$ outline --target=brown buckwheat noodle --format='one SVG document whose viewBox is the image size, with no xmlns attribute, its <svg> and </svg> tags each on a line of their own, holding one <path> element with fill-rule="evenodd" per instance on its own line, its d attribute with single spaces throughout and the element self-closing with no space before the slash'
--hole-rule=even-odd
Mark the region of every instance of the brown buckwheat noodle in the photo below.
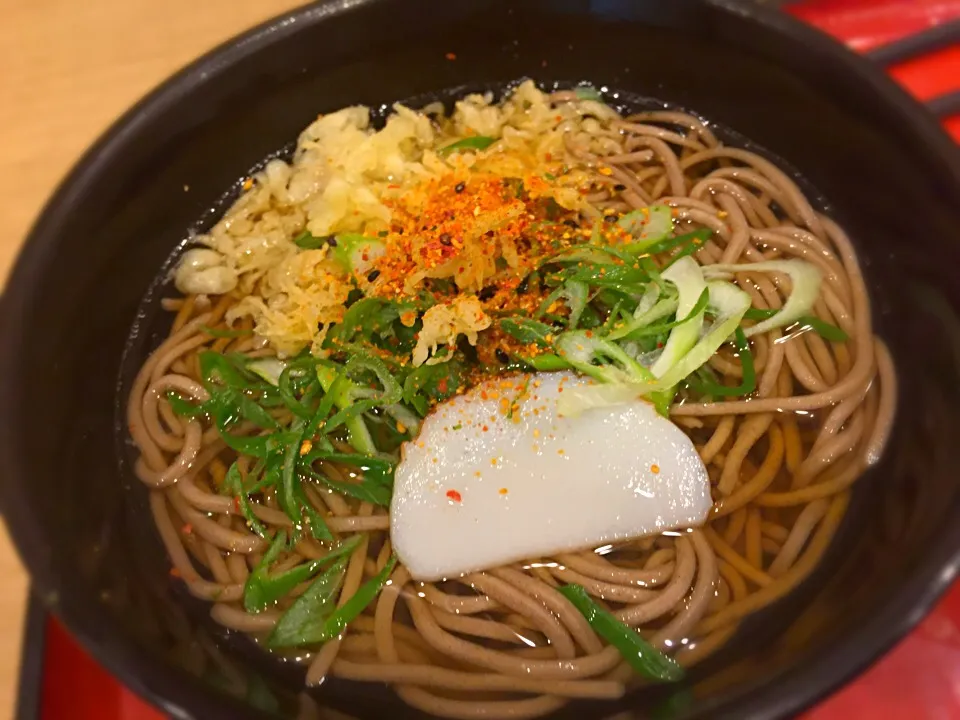
<svg viewBox="0 0 960 720">
<path fill-rule="evenodd" d="M 556 587 L 571 582 L 580 584 L 614 614 L 690 666 L 723 645 L 743 618 L 790 592 L 816 567 L 843 517 L 853 483 L 879 455 L 893 423 L 896 393 L 895 373 L 886 347 L 872 332 L 869 299 L 853 247 L 841 228 L 814 209 L 794 181 L 769 161 L 749 151 L 723 146 L 699 118 L 677 112 L 642 112 L 612 123 L 605 157 L 583 151 L 583 138 L 567 136 L 569 162 L 603 169 L 588 197 L 599 212 L 662 204 L 676 208 L 680 230 L 708 226 L 715 234 L 695 255 L 701 264 L 801 258 L 817 264 L 825 278 L 814 314 L 848 332 L 848 342 L 831 342 L 810 331 L 789 337 L 778 329 L 752 339 L 759 390 L 748 398 L 711 403 L 683 402 L 673 406 L 673 417 L 693 439 L 712 478 L 715 508 L 706 527 L 623 543 L 603 550 L 557 554 L 438 583 L 415 583 L 399 565 L 385 589 L 342 638 L 304 656 L 309 684 L 319 684 L 326 675 L 394 686 L 402 700 L 426 712 L 450 718 L 527 718 L 550 713 L 572 698 L 616 699 L 638 681 L 616 650 L 601 639 Z M 248 528 L 233 499 L 218 492 L 226 469 L 236 457 L 209 427 L 173 415 L 164 396 L 169 389 L 202 402 L 208 395 L 200 383 L 197 354 L 204 350 L 257 350 L 248 338 L 214 338 L 202 328 L 223 326 L 223 313 L 240 298 L 226 295 L 215 302 L 192 296 L 163 303 L 175 316 L 169 337 L 147 359 L 133 383 L 127 413 L 130 434 L 141 454 L 135 472 L 149 489 L 151 512 L 176 574 L 194 596 L 212 602 L 212 618 L 225 626 L 263 639 L 293 598 L 284 598 L 277 608 L 251 615 L 242 608 L 243 583 L 265 551 L 265 542 Z M 386 510 L 315 487 L 306 496 L 339 539 L 361 531 L 366 537 L 349 559 L 340 605 L 384 566 L 390 554 Z M 779 308 L 790 294 L 786 275 L 743 272 L 733 278 L 761 308 Z M 252 509 L 268 527 L 289 527 L 290 521 L 269 492 Z M 739 383 L 740 365 L 724 350 L 710 363 L 729 384 Z M 305 538 L 282 562 L 288 567 L 325 552 L 318 542 Z M 570 93 L 556 93 L 554 103 L 572 101 Z"/>
</svg>

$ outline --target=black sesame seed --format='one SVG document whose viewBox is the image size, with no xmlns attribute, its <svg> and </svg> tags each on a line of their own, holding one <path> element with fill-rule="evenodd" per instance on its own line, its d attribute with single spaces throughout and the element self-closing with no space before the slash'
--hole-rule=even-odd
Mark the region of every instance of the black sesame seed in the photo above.
<svg viewBox="0 0 960 720">
<path fill-rule="evenodd" d="M 328 245 L 331 247 L 335 247 L 337 246 L 337 242 L 335 238 L 336 237 L 330 236 L 327 240 Z"/>
<path fill-rule="evenodd" d="M 367 275 L 367 280 L 372 283 L 380 276 L 381 272 L 376 269 L 372 271 Z"/>
<path fill-rule="evenodd" d="M 496 286 L 486 286 L 480 292 L 478 296 L 481 301 L 485 301 L 491 299 L 496 293 Z"/>
<path fill-rule="evenodd" d="M 439 240 L 443 245 L 448 246 L 452 245 L 452 236 L 448 233 L 444 233 L 440 235 Z"/>
<path fill-rule="evenodd" d="M 567 226 L 575 229 L 579 227 L 577 222 L 575 220 L 571 219 L 567 219 L 563 221 L 563 224 Z"/>
<path fill-rule="evenodd" d="M 615 191 L 620 192 L 626 190 L 626 186 L 622 184 L 615 184 L 613 188 Z"/>
<path fill-rule="evenodd" d="M 460 193 L 464 191 L 465 187 L 465 183 L 463 182 L 459 182 L 455 187 L 455 191 L 456 193 Z"/>
<path fill-rule="evenodd" d="M 526 293 L 529 288 L 530 279 L 530 275 L 527 275 L 519 284 L 516 290 L 518 294 Z"/>
<path fill-rule="evenodd" d="M 498 348 L 496 351 L 496 357 L 500 362 L 505 364 L 509 362 L 509 355 L 503 350 Z"/>
</svg>

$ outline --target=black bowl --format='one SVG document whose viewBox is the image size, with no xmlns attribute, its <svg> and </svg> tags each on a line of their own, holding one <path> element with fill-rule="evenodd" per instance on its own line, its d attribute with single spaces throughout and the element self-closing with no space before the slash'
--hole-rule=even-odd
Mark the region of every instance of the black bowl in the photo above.
<svg viewBox="0 0 960 720">
<path fill-rule="evenodd" d="M 447 2 L 440 0 L 338 0 L 308 6 L 229 42 L 174 77 L 123 117 L 86 155 L 51 200 L 24 247 L 3 299 L 0 380 L 0 455 L 5 462 L 0 493 L 4 514 L 39 595 L 96 657 L 134 689 L 176 717 L 255 717 L 271 706 L 289 715 L 297 673 L 265 661 L 245 644 L 216 634 L 202 611 L 174 590 L 141 497 L 117 457 L 125 455 L 122 428 L 116 425 L 121 355 L 132 324 L 140 322 L 131 355 L 144 351 L 160 329 L 137 309 L 159 269 L 191 228 L 208 226 L 244 173 L 291 141 L 316 114 L 356 102 L 375 106 L 444 89 L 498 85 L 525 76 L 547 83 L 584 80 L 691 109 L 737 131 L 798 169 L 856 241 L 872 288 L 877 326 L 895 355 L 902 390 L 895 434 L 883 462 L 860 482 L 845 525 L 819 572 L 791 596 L 746 625 L 724 653 L 694 671 L 684 688 L 635 694 L 616 704 L 574 705 L 564 717 L 774 717 L 797 711 L 860 671 L 915 624 L 954 577 L 960 558 L 954 428 L 960 427 L 960 281 L 960 162 L 957 151 L 925 112 L 865 61 L 782 15 L 723 0 L 555 0 Z M 322 703 L 361 717 L 405 716 L 410 712 L 380 688 L 333 682 L 317 695 Z"/>
</svg>

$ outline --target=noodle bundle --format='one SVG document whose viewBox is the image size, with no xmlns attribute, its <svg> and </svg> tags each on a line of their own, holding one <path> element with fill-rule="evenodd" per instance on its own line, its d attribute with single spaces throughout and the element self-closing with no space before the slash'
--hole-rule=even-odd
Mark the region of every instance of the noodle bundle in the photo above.
<svg viewBox="0 0 960 720">
<path fill-rule="evenodd" d="M 527 83 L 499 107 L 488 98 L 466 98 L 452 117 L 403 109 L 377 134 L 357 120 L 333 139 L 357 153 L 335 157 L 322 128 L 304 132 L 292 166 L 272 164 L 251 180 L 235 206 L 177 271 L 183 296 L 162 300 L 173 319 L 169 335 L 143 364 L 132 387 L 126 418 L 139 454 L 135 473 L 149 490 L 151 511 L 176 580 L 210 605 L 214 620 L 304 664 L 308 686 L 330 676 L 391 685 L 406 704 L 448 718 L 543 716 L 572 699 L 614 699 L 647 680 L 564 588 L 581 587 L 597 610 L 685 668 L 719 649 L 743 620 L 795 589 L 815 569 L 843 519 L 855 481 L 879 458 L 892 425 L 897 391 L 890 353 L 872 330 L 869 298 L 853 246 L 838 224 L 814 208 L 789 175 L 761 155 L 722 144 L 706 121 L 688 113 L 660 110 L 621 116 L 590 93 L 563 90 L 546 96 Z M 637 257 L 637 269 L 654 277 L 682 256 L 748 295 L 751 309 L 721 346 L 673 388 L 664 410 L 691 440 L 708 475 L 713 504 L 704 525 L 541 556 L 431 582 L 415 580 L 393 552 L 388 479 L 404 444 L 416 442 L 416 424 L 438 403 L 482 381 L 564 360 L 550 339 L 512 336 L 502 318 L 535 318 L 562 331 L 597 315 L 590 338 L 632 322 L 639 294 L 590 283 L 587 305 L 550 287 L 549 254 L 606 245 L 615 249 L 607 278 L 631 267 L 616 260 L 634 238 L 610 239 L 625 217 L 669 218 L 669 232 Z M 366 352 L 381 359 L 398 377 L 427 377 L 419 392 L 395 396 L 378 363 L 359 361 L 372 386 L 336 406 L 338 371 Z M 823 279 L 804 317 L 751 335 L 750 328 L 781 313 L 801 284 L 782 264 L 800 260 Z M 685 319 L 677 309 L 656 322 L 674 326 L 621 344 L 645 367 Z M 349 313 L 364 302 L 391 331 L 377 336 L 373 320 Z M 335 252 L 353 252 L 346 277 L 331 264 Z M 376 148 L 376 160 L 356 166 L 365 142 Z M 328 398 L 326 415 L 312 428 L 309 417 Z M 595 253 L 576 267 L 594 267 Z"/>
</svg>

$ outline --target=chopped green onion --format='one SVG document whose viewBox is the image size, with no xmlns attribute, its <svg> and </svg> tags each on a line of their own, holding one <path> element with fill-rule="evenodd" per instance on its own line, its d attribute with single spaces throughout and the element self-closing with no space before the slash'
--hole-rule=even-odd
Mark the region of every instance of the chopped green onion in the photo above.
<svg viewBox="0 0 960 720">
<path fill-rule="evenodd" d="M 587 304 L 589 288 L 586 283 L 570 280 L 552 291 L 540 304 L 533 317 L 536 319 L 547 313 L 551 305 L 559 299 L 566 300 L 570 309 L 569 317 L 565 322 L 570 329 L 575 329 Z"/>
<path fill-rule="evenodd" d="M 280 573 L 269 574 L 269 566 L 275 562 L 286 541 L 285 532 L 279 532 L 258 566 L 250 575 L 245 585 L 243 601 L 245 610 L 252 613 L 260 612 L 291 592 L 297 586 L 313 577 L 322 567 L 342 557 L 351 555 L 363 539 L 363 535 L 354 535 L 333 547 L 325 556 L 300 565 Z"/>
<path fill-rule="evenodd" d="M 709 294 L 704 277 L 699 265 L 692 258 L 686 257 L 670 266 L 663 274 L 663 279 L 673 284 L 678 289 L 678 299 L 677 316 L 684 320 L 672 329 L 660 356 L 650 369 L 653 376 L 660 377 L 677 364 L 698 341 L 703 323 L 703 314 Z"/>
<path fill-rule="evenodd" d="M 648 247 L 645 252 L 650 255 L 654 255 L 666 252 L 675 248 L 681 247 L 680 253 L 671 258 L 673 263 L 680 258 L 691 254 L 701 247 L 711 236 L 713 232 L 708 229 L 699 229 L 694 231 L 671 238 L 660 241 Z"/>
<path fill-rule="evenodd" d="M 677 297 L 667 296 L 657 301 L 652 307 L 621 326 L 615 327 L 607 338 L 611 340 L 619 340 L 632 334 L 636 331 L 650 326 L 657 321 L 675 314 L 679 305 Z"/>
<path fill-rule="evenodd" d="M 617 649 L 634 671 L 646 678 L 661 682 L 676 682 L 684 677 L 684 670 L 675 660 L 657 650 L 645 640 L 633 629 L 599 606 L 581 585 L 572 584 L 558 588 L 559 592 L 583 615 L 593 630 L 601 637 Z"/>
<path fill-rule="evenodd" d="M 363 454 L 344 453 L 322 449 L 313 449 L 303 457 L 303 464 L 308 466 L 318 460 L 325 460 L 355 467 L 363 473 L 365 478 L 383 486 L 392 487 L 395 465 L 393 461 L 378 457 L 373 457 Z"/>
<path fill-rule="evenodd" d="M 310 373 L 314 364 L 310 361 L 296 361 L 292 364 L 283 366 L 277 377 L 277 384 L 281 399 L 286 407 L 297 416 L 303 419 L 309 419 L 313 414 L 312 409 L 300 399 L 296 398 L 296 392 L 294 388 L 294 373 L 302 373 L 313 382 Z M 264 372 L 275 372 L 279 367 L 264 368 Z M 305 394 L 305 399 L 313 398 L 313 393 Z M 251 365 L 251 369 L 257 372 Z"/>
<path fill-rule="evenodd" d="M 280 507 L 290 518 L 295 527 L 298 523 L 301 515 L 298 493 L 300 479 L 297 473 L 297 469 L 301 448 L 305 437 L 302 421 L 294 421 L 293 427 L 300 426 L 300 431 L 293 433 L 293 437 L 287 444 L 283 456 L 283 461 L 281 473 L 281 485 L 277 497 Z"/>
<path fill-rule="evenodd" d="M 372 267 L 375 261 L 386 253 L 386 246 L 382 239 L 355 233 L 344 233 L 336 236 L 336 244 L 333 251 L 333 257 L 344 269 L 357 275 L 366 275 Z"/>
<path fill-rule="evenodd" d="M 235 461 L 227 471 L 224 482 L 227 491 L 234 497 L 247 524 L 256 534 L 263 538 L 268 538 L 266 529 L 256 516 L 251 508 L 247 492 L 243 486 L 243 481 L 238 465 Z"/>
<path fill-rule="evenodd" d="M 339 636 L 351 621 L 357 618 L 376 597 L 387 582 L 397 563 L 397 557 L 392 555 L 381 572 L 362 585 L 353 596 L 331 614 L 326 620 L 322 630 L 316 642 L 326 642 Z"/>
<path fill-rule="evenodd" d="M 741 383 L 737 386 L 732 387 L 722 385 L 714 381 L 690 375 L 687 380 L 690 385 L 701 394 L 712 397 L 737 397 L 751 394 L 756 388 L 756 376 L 753 358 L 748 341 L 741 327 L 737 327 L 734 333 L 734 342 L 737 349 L 742 369 Z"/>
<path fill-rule="evenodd" d="M 268 430 L 278 429 L 281 427 L 274 418 L 262 407 L 243 393 L 231 390 L 224 390 L 221 394 L 225 402 L 230 402 L 234 403 L 241 417 L 253 423 L 259 427 Z"/>
<path fill-rule="evenodd" d="M 849 339 L 849 335 L 839 327 L 811 315 L 805 315 L 798 318 L 795 324 L 788 327 L 796 327 L 801 330 L 812 330 L 825 339 L 832 342 L 845 342 Z M 779 311 L 775 309 L 750 308 L 743 318 L 753 320 L 764 320 L 775 316 Z"/>
<path fill-rule="evenodd" d="M 456 151 L 458 152 L 468 150 L 480 151 L 484 150 L 494 143 L 497 139 L 486 136 L 472 136 L 455 142 L 440 149 L 437 153 L 441 156 L 445 156 Z"/>
<path fill-rule="evenodd" d="M 811 329 L 826 340 L 833 342 L 845 342 L 849 340 L 849 335 L 839 327 L 827 322 L 813 316 L 806 315 L 799 318 L 796 323 L 796 327 L 801 330 Z"/>
<path fill-rule="evenodd" d="M 627 246 L 628 250 L 633 253 L 644 252 L 651 246 L 663 240 L 673 232 L 673 209 L 667 206 L 658 205 L 633 211 L 624 215 L 617 221 L 621 228 L 631 233 L 638 241 Z"/>
<path fill-rule="evenodd" d="M 328 243 L 330 237 L 317 237 L 311 234 L 308 230 L 304 230 L 301 234 L 294 238 L 293 242 L 302 249 L 309 250 L 318 249 Z"/>
<path fill-rule="evenodd" d="M 634 268 L 629 266 L 607 265 L 605 266 L 588 266 L 576 269 L 566 280 L 571 281 L 582 282 L 593 287 L 606 287 L 633 291 L 637 286 L 647 284 L 652 279 L 648 270 L 643 268 Z"/>
<path fill-rule="evenodd" d="M 540 266 L 551 264 L 584 263 L 602 265 L 614 265 L 618 260 L 631 265 L 636 262 L 636 258 L 628 252 L 613 247 L 596 245 L 592 240 L 590 244 L 582 244 L 562 249 L 546 257 L 540 261 Z M 599 228 L 599 223 L 593 227 Z"/>
<path fill-rule="evenodd" d="M 560 356 L 579 371 L 604 383 L 637 383 L 652 382 L 654 378 L 650 371 L 635 361 L 616 344 L 598 336 L 589 331 L 568 331 L 559 336 L 555 345 Z M 602 363 L 595 365 L 595 361 Z"/>
<path fill-rule="evenodd" d="M 565 393 L 558 404 L 558 414 L 565 416 L 576 416 L 584 409 L 627 402 L 640 395 L 649 397 L 661 413 L 666 414 L 677 384 L 710 360 L 716 351 L 734 332 L 751 302 L 750 296 L 729 282 L 714 281 L 707 284 L 710 294 L 710 307 L 715 319 L 697 343 L 675 364 L 660 377 L 654 380 L 651 373 L 631 359 L 631 364 L 644 370 L 646 378 L 619 371 L 603 373 L 598 379 L 621 386 L 613 389 L 600 386 L 578 386 Z M 577 369 L 597 377 L 598 368 L 571 361 Z M 613 360 L 616 352 L 629 359 L 625 351 L 613 343 L 606 343 L 616 349 L 602 354 Z M 584 343 L 578 339 L 575 344 L 583 348 Z M 562 338 L 574 334 L 566 332 Z M 584 348 L 588 352 L 594 348 Z"/>
<path fill-rule="evenodd" d="M 287 363 L 274 357 L 269 358 L 262 358 L 256 359 L 247 364 L 247 368 L 252 372 L 274 386 L 278 386 L 280 382 L 280 376 L 287 367 Z"/>
<path fill-rule="evenodd" d="M 652 390 L 662 390 L 672 387 L 710 360 L 716 351 L 734 332 L 751 302 L 749 295 L 730 283 L 714 281 L 707 284 L 710 294 L 710 306 L 715 319 L 710 327 L 693 347 L 675 364 L 659 377 L 657 382 Z"/>
<path fill-rule="evenodd" d="M 723 275 L 741 272 L 780 272 L 790 276 L 793 290 L 781 309 L 773 316 L 744 330 L 747 337 L 766 332 L 772 329 L 791 325 L 800 318 L 808 314 L 817 298 L 822 280 L 822 274 L 815 264 L 802 260 L 793 259 L 731 265 L 727 264 L 708 265 L 703 268 L 704 273 L 709 279 Z"/>
<path fill-rule="evenodd" d="M 245 390 L 251 388 L 253 378 L 246 369 L 242 361 L 238 359 L 236 355 L 224 354 L 212 351 L 204 351 L 198 354 L 201 375 L 209 391 L 211 384 L 221 384 L 231 388 Z"/>
<path fill-rule="evenodd" d="M 349 407 L 353 402 L 352 394 L 357 388 L 346 376 L 345 371 L 339 371 L 335 365 L 318 363 L 316 367 L 316 374 L 325 394 L 308 426 L 308 436 L 312 436 L 319 427 L 326 424 L 328 416 L 335 406 L 341 408 Z M 357 451 L 373 454 L 377 452 L 363 418 L 358 415 L 346 418 L 345 424 L 349 434 L 350 443 Z"/>
<path fill-rule="evenodd" d="M 547 354 L 529 357 L 518 357 L 517 359 L 521 362 L 540 372 L 552 372 L 572 369 L 572 365 L 562 358 L 555 354 Z"/>
<path fill-rule="evenodd" d="M 321 473 L 310 471 L 310 476 L 338 493 L 380 506 L 389 507 L 392 496 L 392 487 L 364 479 L 359 482 L 344 482 L 336 481 Z"/>
<path fill-rule="evenodd" d="M 556 330 L 553 326 L 533 319 L 525 318 L 505 318 L 500 321 L 500 326 L 503 331 L 525 344 L 535 343 L 543 347 L 547 347 L 551 344 L 547 338 L 555 334 Z"/>
<path fill-rule="evenodd" d="M 420 423 L 420 418 L 400 403 L 396 403 L 390 405 L 384 406 L 383 410 L 397 422 L 405 427 L 407 432 L 415 435 L 419 431 Z"/>
<path fill-rule="evenodd" d="M 333 540 L 333 536 L 326 522 L 323 517 L 314 507 L 307 496 L 301 483 L 296 490 L 298 499 L 302 507 L 304 513 L 310 526 L 311 533 L 315 539 L 324 542 L 329 542 Z"/>
<path fill-rule="evenodd" d="M 408 374 L 404 382 L 403 391 L 403 400 L 413 407 L 421 416 L 425 416 L 429 409 L 430 401 L 442 401 L 454 395 L 463 380 L 463 364 L 455 359 L 448 362 L 431 365 L 422 365 Z"/>
<path fill-rule="evenodd" d="M 764 320 L 774 316 L 780 311 L 777 309 L 764 309 L 751 307 L 744 315 L 744 319 L 755 320 Z"/>
<path fill-rule="evenodd" d="M 358 348 L 353 350 L 350 358 L 340 374 L 331 366 L 318 364 L 316 373 L 326 394 L 311 424 L 317 429 L 322 425 L 325 434 L 344 424 L 349 432 L 351 445 L 358 451 L 372 455 L 377 451 L 362 415 L 372 409 L 401 402 L 403 395 L 403 389 L 382 360 Z M 383 387 L 382 391 L 371 391 L 353 382 L 348 376 L 355 376 L 365 371 L 373 372 Z M 339 409 L 332 417 L 326 418 L 334 404 Z"/>
<path fill-rule="evenodd" d="M 168 390 L 165 396 L 173 411 L 177 416 L 190 418 L 204 414 L 204 406 L 196 404 L 184 398 L 172 390 Z"/>
<path fill-rule="evenodd" d="M 638 340 L 645 337 L 651 337 L 663 334 L 681 325 L 692 321 L 703 314 L 708 305 L 709 299 L 709 291 L 705 287 L 697 302 L 687 315 L 669 322 L 653 324 L 637 327 L 624 334 L 622 327 L 618 332 L 616 337 L 625 340 Z M 607 339 L 614 339 L 610 335 Z"/>
<path fill-rule="evenodd" d="M 316 578 L 303 595 L 297 598 L 294 602 L 280 618 L 266 642 L 267 647 L 272 649 L 294 647 L 325 642 L 324 631 L 336 604 L 336 596 L 342 585 L 349 559 L 343 556 Z"/>
</svg>

